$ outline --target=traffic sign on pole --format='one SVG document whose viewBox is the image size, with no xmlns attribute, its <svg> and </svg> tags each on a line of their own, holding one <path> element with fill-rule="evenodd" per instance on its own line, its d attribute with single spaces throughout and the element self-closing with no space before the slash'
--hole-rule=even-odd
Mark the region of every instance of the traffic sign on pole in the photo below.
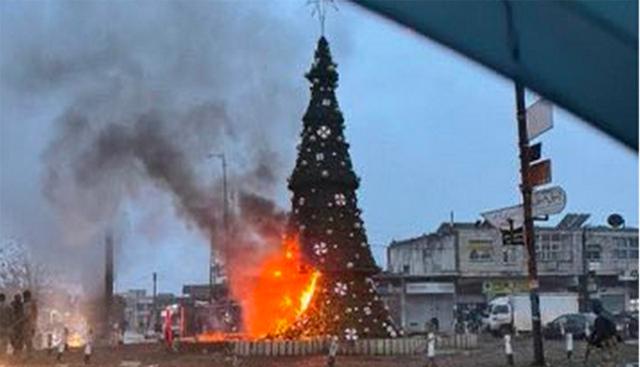
<svg viewBox="0 0 640 367">
<path fill-rule="evenodd" d="M 528 176 L 528 182 L 531 187 L 541 186 L 547 184 L 551 182 L 551 160 L 547 159 L 533 164 L 529 167 Z"/>
<path fill-rule="evenodd" d="M 532 140 L 549 130 L 553 127 L 553 121 L 552 104 L 544 99 L 540 99 L 526 109 L 526 126 L 528 140 Z"/>
<path fill-rule="evenodd" d="M 542 143 L 540 142 L 528 147 L 528 151 L 529 157 L 529 161 L 532 162 L 539 160 L 541 157 L 541 153 Z"/>
<path fill-rule="evenodd" d="M 521 245 L 521 246 L 525 244 L 524 239 L 523 227 L 513 229 L 505 230 L 501 230 L 503 245 Z"/>
</svg>

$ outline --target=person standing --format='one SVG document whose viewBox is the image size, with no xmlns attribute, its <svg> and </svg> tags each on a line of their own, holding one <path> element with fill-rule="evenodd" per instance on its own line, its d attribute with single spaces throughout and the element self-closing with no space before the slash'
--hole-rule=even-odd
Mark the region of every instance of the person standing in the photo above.
<svg viewBox="0 0 640 367">
<path fill-rule="evenodd" d="M 35 332 L 37 327 L 37 322 L 38 312 L 37 305 L 36 301 L 32 297 L 32 293 L 28 290 L 24 290 L 23 295 L 24 304 L 23 306 L 25 315 L 24 318 L 24 327 L 23 331 L 24 343 L 26 347 L 27 356 L 31 354 L 33 350 L 33 340 L 35 336 Z"/>
<path fill-rule="evenodd" d="M 427 322 L 425 326 L 425 330 L 427 334 L 426 337 L 425 344 L 426 362 L 425 367 L 438 367 L 435 360 L 436 352 L 436 344 L 437 338 L 436 334 L 437 326 L 433 321 L 435 318 Z"/>
<path fill-rule="evenodd" d="M 617 334 L 616 325 L 602 305 L 599 300 L 593 300 L 592 309 L 597 316 L 594 323 L 594 330 L 589 336 L 587 341 L 588 343 L 585 355 L 585 364 L 592 349 L 599 350 L 602 358 L 602 365 L 605 366 L 613 365 L 616 358 L 615 353 L 617 345 L 621 340 L 620 336 Z"/>
<path fill-rule="evenodd" d="M 84 356 L 83 360 L 85 365 L 91 364 L 90 363 L 91 357 L 93 349 L 93 341 L 94 343 L 93 330 L 89 328 L 87 336 L 84 351 Z"/>
<path fill-rule="evenodd" d="M 62 335 L 59 343 L 57 348 L 57 352 L 56 361 L 60 362 L 62 360 L 63 354 L 68 348 L 69 330 L 66 326 L 63 329 Z"/>
<path fill-rule="evenodd" d="M 339 341 L 337 336 L 333 336 L 331 339 L 328 351 L 328 355 L 326 367 L 334 367 L 336 362 L 336 358 L 339 347 Z"/>
<path fill-rule="evenodd" d="M 173 344 L 173 329 L 172 318 L 173 314 L 171 308 L 167 307 L 165 311 L 164 330 L 164 340 L 168 350 L 170 350 Z"/>
<path fill-rule="evenodd" d="M 10 336 L 10 331 L 12 319 L 12 312 L 10 306 L 6 302 L 6 297 L 4 293 L 0 293 L 0 357 L 6 354 Z"/>
<path fill-rule="evenodd" d="M 24 346 L 23 329 L 24 331 L 24 311 L 22 298 L 20 294 L 16 294 L 11 304 L 12 316 L 11 332 L 10 341 L 15 355 L 19 355 L 22 351 Z"/>
</svg>

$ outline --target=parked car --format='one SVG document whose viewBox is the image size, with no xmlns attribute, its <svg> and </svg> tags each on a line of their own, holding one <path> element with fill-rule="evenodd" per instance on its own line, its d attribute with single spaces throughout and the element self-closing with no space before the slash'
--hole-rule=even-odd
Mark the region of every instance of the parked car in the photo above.
<svg viewBox="0 0 640 367">
<path fill-rule="evenodd" d="M 620 336 L 624 338 L 638 338 L 638 313 L 628 312 L 623 312 L 614 316 L 614 320 L 616 324 L 616 328 Z"/>
<path fill-rule="evenodd" d="M 548 339 L 558 339 L 563 337 L 563 331 L 566 333 L 572 333 L 575 339 L 584 339 L 587 334 L 587 327 L 592 331 L 595 320 L 595 315 L 586 313 L 574 313 L 570 314 L 565 314 L 558 317 L 546 325 L 543 329 L 543 336 Z"/>
</svg>

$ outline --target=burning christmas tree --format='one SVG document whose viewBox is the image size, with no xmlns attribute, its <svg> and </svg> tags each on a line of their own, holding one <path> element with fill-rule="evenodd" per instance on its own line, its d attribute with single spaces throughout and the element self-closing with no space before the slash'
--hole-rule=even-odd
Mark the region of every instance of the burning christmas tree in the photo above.
<svg viewBox="0 0 640 367">
<path fill-rule="evenodd" d="M 359 186 L 359 180 L 353 170 L 349 152 L 349 146 L 344 136 L 344 121 L 335 96 L 338 79 L 336 65 L 332 60 L 327 39 L 320 37 L 313 64 L 306 77 L 311 83 L 311 99 L 303 120 L 302 142 L 298 148 L 297 162 L 289 181 L 289 189 L 293 192 L 290 225 L 290 236 L 297 236 L 303 256 L 310 265 L 320 272 L 312 299 L 305 311 L 284 334 L 291 337 L 325 335 L 333 335 L 349 340 L 364 338 L 395 337 L 398 332 L 386 308 L 377 293 L 371 276 L 379 271 L 373 259 L 357 204 L 356 191 Z"/>
</svg>

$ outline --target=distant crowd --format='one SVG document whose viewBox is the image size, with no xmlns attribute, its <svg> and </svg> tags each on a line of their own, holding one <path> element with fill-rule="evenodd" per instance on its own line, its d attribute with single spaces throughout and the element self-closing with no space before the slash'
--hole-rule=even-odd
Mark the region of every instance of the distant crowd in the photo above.
<svg viewBox="0 0 640 367">
<path fill-rule="evenodd" d="M 34 339 L 37 326 L 38 310 L 37 303 L 29 290 L 25 290 L 22 294 L 15 294 L 12 301 L 8 303 L 5 294 L 0 293 L 0 356 L 7 354 L 9 344 L 12 348 L 14 355 L 19 355 L 25 352 L 29 356 L 33 350 Z"/>
</svg>

